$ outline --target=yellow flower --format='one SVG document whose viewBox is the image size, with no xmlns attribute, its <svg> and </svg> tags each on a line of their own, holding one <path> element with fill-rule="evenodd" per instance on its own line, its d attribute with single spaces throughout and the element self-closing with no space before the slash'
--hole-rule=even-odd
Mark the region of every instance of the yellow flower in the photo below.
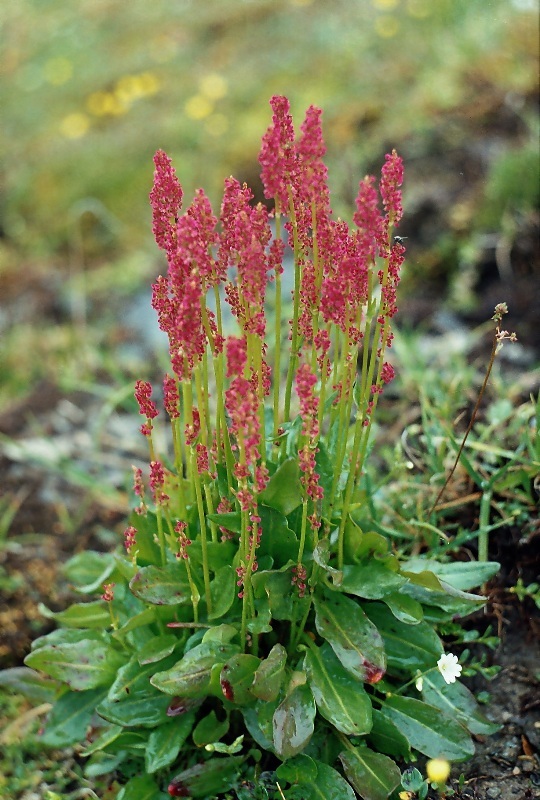
<svg viewBox="0 0 540 800">
<path fill-rule="evenodd" d="M 440 758 L 436 758 L 428 761 L 426 767 L 427 775 L 430 781 L 435 782 L 438 784 L 444 784 L 447 780 L 450 774 L 450 765 L 448 761 Z"/>
</svg>

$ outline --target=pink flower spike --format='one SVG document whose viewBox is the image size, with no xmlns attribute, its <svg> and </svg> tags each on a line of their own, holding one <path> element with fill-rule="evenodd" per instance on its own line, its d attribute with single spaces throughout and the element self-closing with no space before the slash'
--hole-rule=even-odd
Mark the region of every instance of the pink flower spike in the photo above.
<svg viewBox="0 0 540 800">
<path fill-rule="evenodd" d="M 247 343 L 245 337 L 237 337 L 229 336 L 226 341 L 227 370 L 226 375 L 229 378 L 242 375 L 246 364 L 247 356 Z"/>
<path fill-rule="evenodd" d="M 385 362 L 381 370 L 381 377 L 382 381 L 386 384 L 390 382 L 394 379 L 395 375 L 395 371 L 391 364 Z"/>
<path fill-rule="evenodd" d="M 163 383 L 164 399 L 164 403 L 165 409 L 171 420 L 176 419 L 180 417 L 179 408 L 179 394 L 176 380 L 167 374 L 164 379 Z"/>
<path fill-rule="evenodd" d="M 136 536 L 137 532 L 136 528 L 132 526 L 128 526 L 124 532 L 124 545 L 127 552 L 129 552 L 131 548 L 136 545 Z"/>
<path fill-rule="evenodd" d="M 183 192 L 177 177 L 171 161 L 164 151 L 158 150 L 154 157 L 155 170 L 154 175 L 154 184 L 150 196 L 153 215 L 153 231 L 156 242 L 160 248 L 166 251 L 168 255 L 173 252 L 175 245 L 175 235 L 176 225 L 182 204 Z"/>
<path fill-rule="evenodd" d="M 150 464 L 150 472 L 149 481 L 154 500 L 156 504 L 165 503 L 170 499 L 168 495 L 163 492 L 163 488 L 165 481 L 165 471 L 161 462 L 157 461 L 152 461 Z"/>
<path fill-rule="evenodd" d="M 152 388 L 149 382 L 138 380 L 135 386 L 135 397 L 139 406 L 139 413 L 146 417 L 146 421 L 140 429 L 144 436 L 151 436 L 152 424 L 151 420 L 158 416 L 158 412 L 157 408 L 151 399 Z"/>
<path fill-rule="evenodd" d="M 270 101 L 273 112 L 272 124 L 263 136 L 259 159 L 262 168 L 261 177 L 264 188 L 265 197 L 269 199 L 277 198 L 282 210 L 288 209 L 289 202 L 287 186 L 295 183 L 297 171 L 294 128 L 288 98 L 281 96 L 273 96 Z"/>
<path fill-rule="evenodd" d="M 389 224 L 396 226 L 399 222 L 403 215 L 401 192 L 399 188 L 402 185 L 404 172 L 403 162 L 394 148 L 391 154 L 386 154 L 385 158 L 386 160 L 381 171 L 381 179 L 379 187 L 384 207 L 387 213 Z"/>
<path fill-rule="evenodd" d="M 110 583 L 106 584 L 103 584 L 104 593 L 101 595 L 101 599 L 107 602 L 112 602 L 114 598 L 114 591 L 115 583 Z"/>
</svg>

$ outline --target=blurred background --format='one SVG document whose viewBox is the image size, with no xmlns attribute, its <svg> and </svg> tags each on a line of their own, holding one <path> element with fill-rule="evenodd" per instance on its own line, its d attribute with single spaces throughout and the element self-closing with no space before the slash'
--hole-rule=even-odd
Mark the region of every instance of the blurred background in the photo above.
<svg viewBox="0 0 540 800">
<path fill-rule="evenodd" d="M 118 381 L 138 374 L 157 333 L 149 300 L 150 284 L 164 266 L 152 239 L 149 201 L 155 149 L 162 148 L 172 157 L 188 203 L 195 188 L 203 186 L 218 210 L 223 179 L 230 174 L 247 181 L 260 199 L 257 155 L 262 135 L 270 121 L 269 96 L 288 95 L 298 128 L 309 103 L 322 107 L 335 214 L 350 219 L 359 178 L 379 170 L 385 153 L 395 146 L 406 162 L 405 216 L 399 233 L 408 237 L 408 261 L 404 276 L 405 302 L 401 326 L 432 325 L 435 308 L 471 321 L 487 318 L 496 302 L 507 300 L 524 346 L 538 349 L 539 265 L 538 238 L 539 175 L 538 130 L 538 10 L 535 0 L 279 0 L 153 0 L 79 0 L 20 0 L 0 5 L 2 51 L 0 97 L 2 111 L 0 185 L 0 410 L 44 380 L 65 386 L 106 376 Z"/>
</svg>

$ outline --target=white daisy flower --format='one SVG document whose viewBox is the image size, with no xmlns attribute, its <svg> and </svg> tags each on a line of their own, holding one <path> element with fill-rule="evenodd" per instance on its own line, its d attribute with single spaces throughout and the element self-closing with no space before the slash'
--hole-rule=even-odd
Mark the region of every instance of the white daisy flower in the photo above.
<svg viewBox="0 0 540 800">
<path fill-rule="evenodd" d="M 462 671 L 462 667 L 458 662 L 457 656 L 451 653 L 446 654 L 442 654 L 437 663 L 437 666 L 445 681 L 448 684 L 454 683 L 460 676 Z"/>
</svg>

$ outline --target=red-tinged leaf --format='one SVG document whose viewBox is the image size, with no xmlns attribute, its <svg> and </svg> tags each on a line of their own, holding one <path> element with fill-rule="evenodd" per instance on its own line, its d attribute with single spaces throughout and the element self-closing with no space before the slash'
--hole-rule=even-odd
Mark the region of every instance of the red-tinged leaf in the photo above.
<svg viewBox="0 0 540 800">
<path fill-rule="evenodd" d="M 325 643 L 321 648 L 310 648 L 305 657 L 305 667 L 308 678 L 308 682 L 321 715 L 335 726 L 338 730 L 347 735 L 363 735 L 370 731 L 372 723 L 372 708 L 370 699 L 365 690 L 362 682 L 345 669 L 329 645 Z"/>
<path fill-rule="evenodd" d="M 386 658 L 382 639 L 378 630 L 355 601 L 338 593 L 328 592 L 323 599 L 314 598 L 317 631 L 330 645 L 346 670 L 359 679 L 374 684 L 382 678 L 386 669 Z"/>
<path fill-rule="evenodd" d="M 200 798 L 214 795 L 226 791 L 232 787 L 238 776 L 238 772 L 244 758 L 235 756 L 222 758 L 215 757 L 204 763 L 198 764 L 183 771 L 174 777 L 168 787 L 168 794 L 173 797 Z"/>
</svg>

